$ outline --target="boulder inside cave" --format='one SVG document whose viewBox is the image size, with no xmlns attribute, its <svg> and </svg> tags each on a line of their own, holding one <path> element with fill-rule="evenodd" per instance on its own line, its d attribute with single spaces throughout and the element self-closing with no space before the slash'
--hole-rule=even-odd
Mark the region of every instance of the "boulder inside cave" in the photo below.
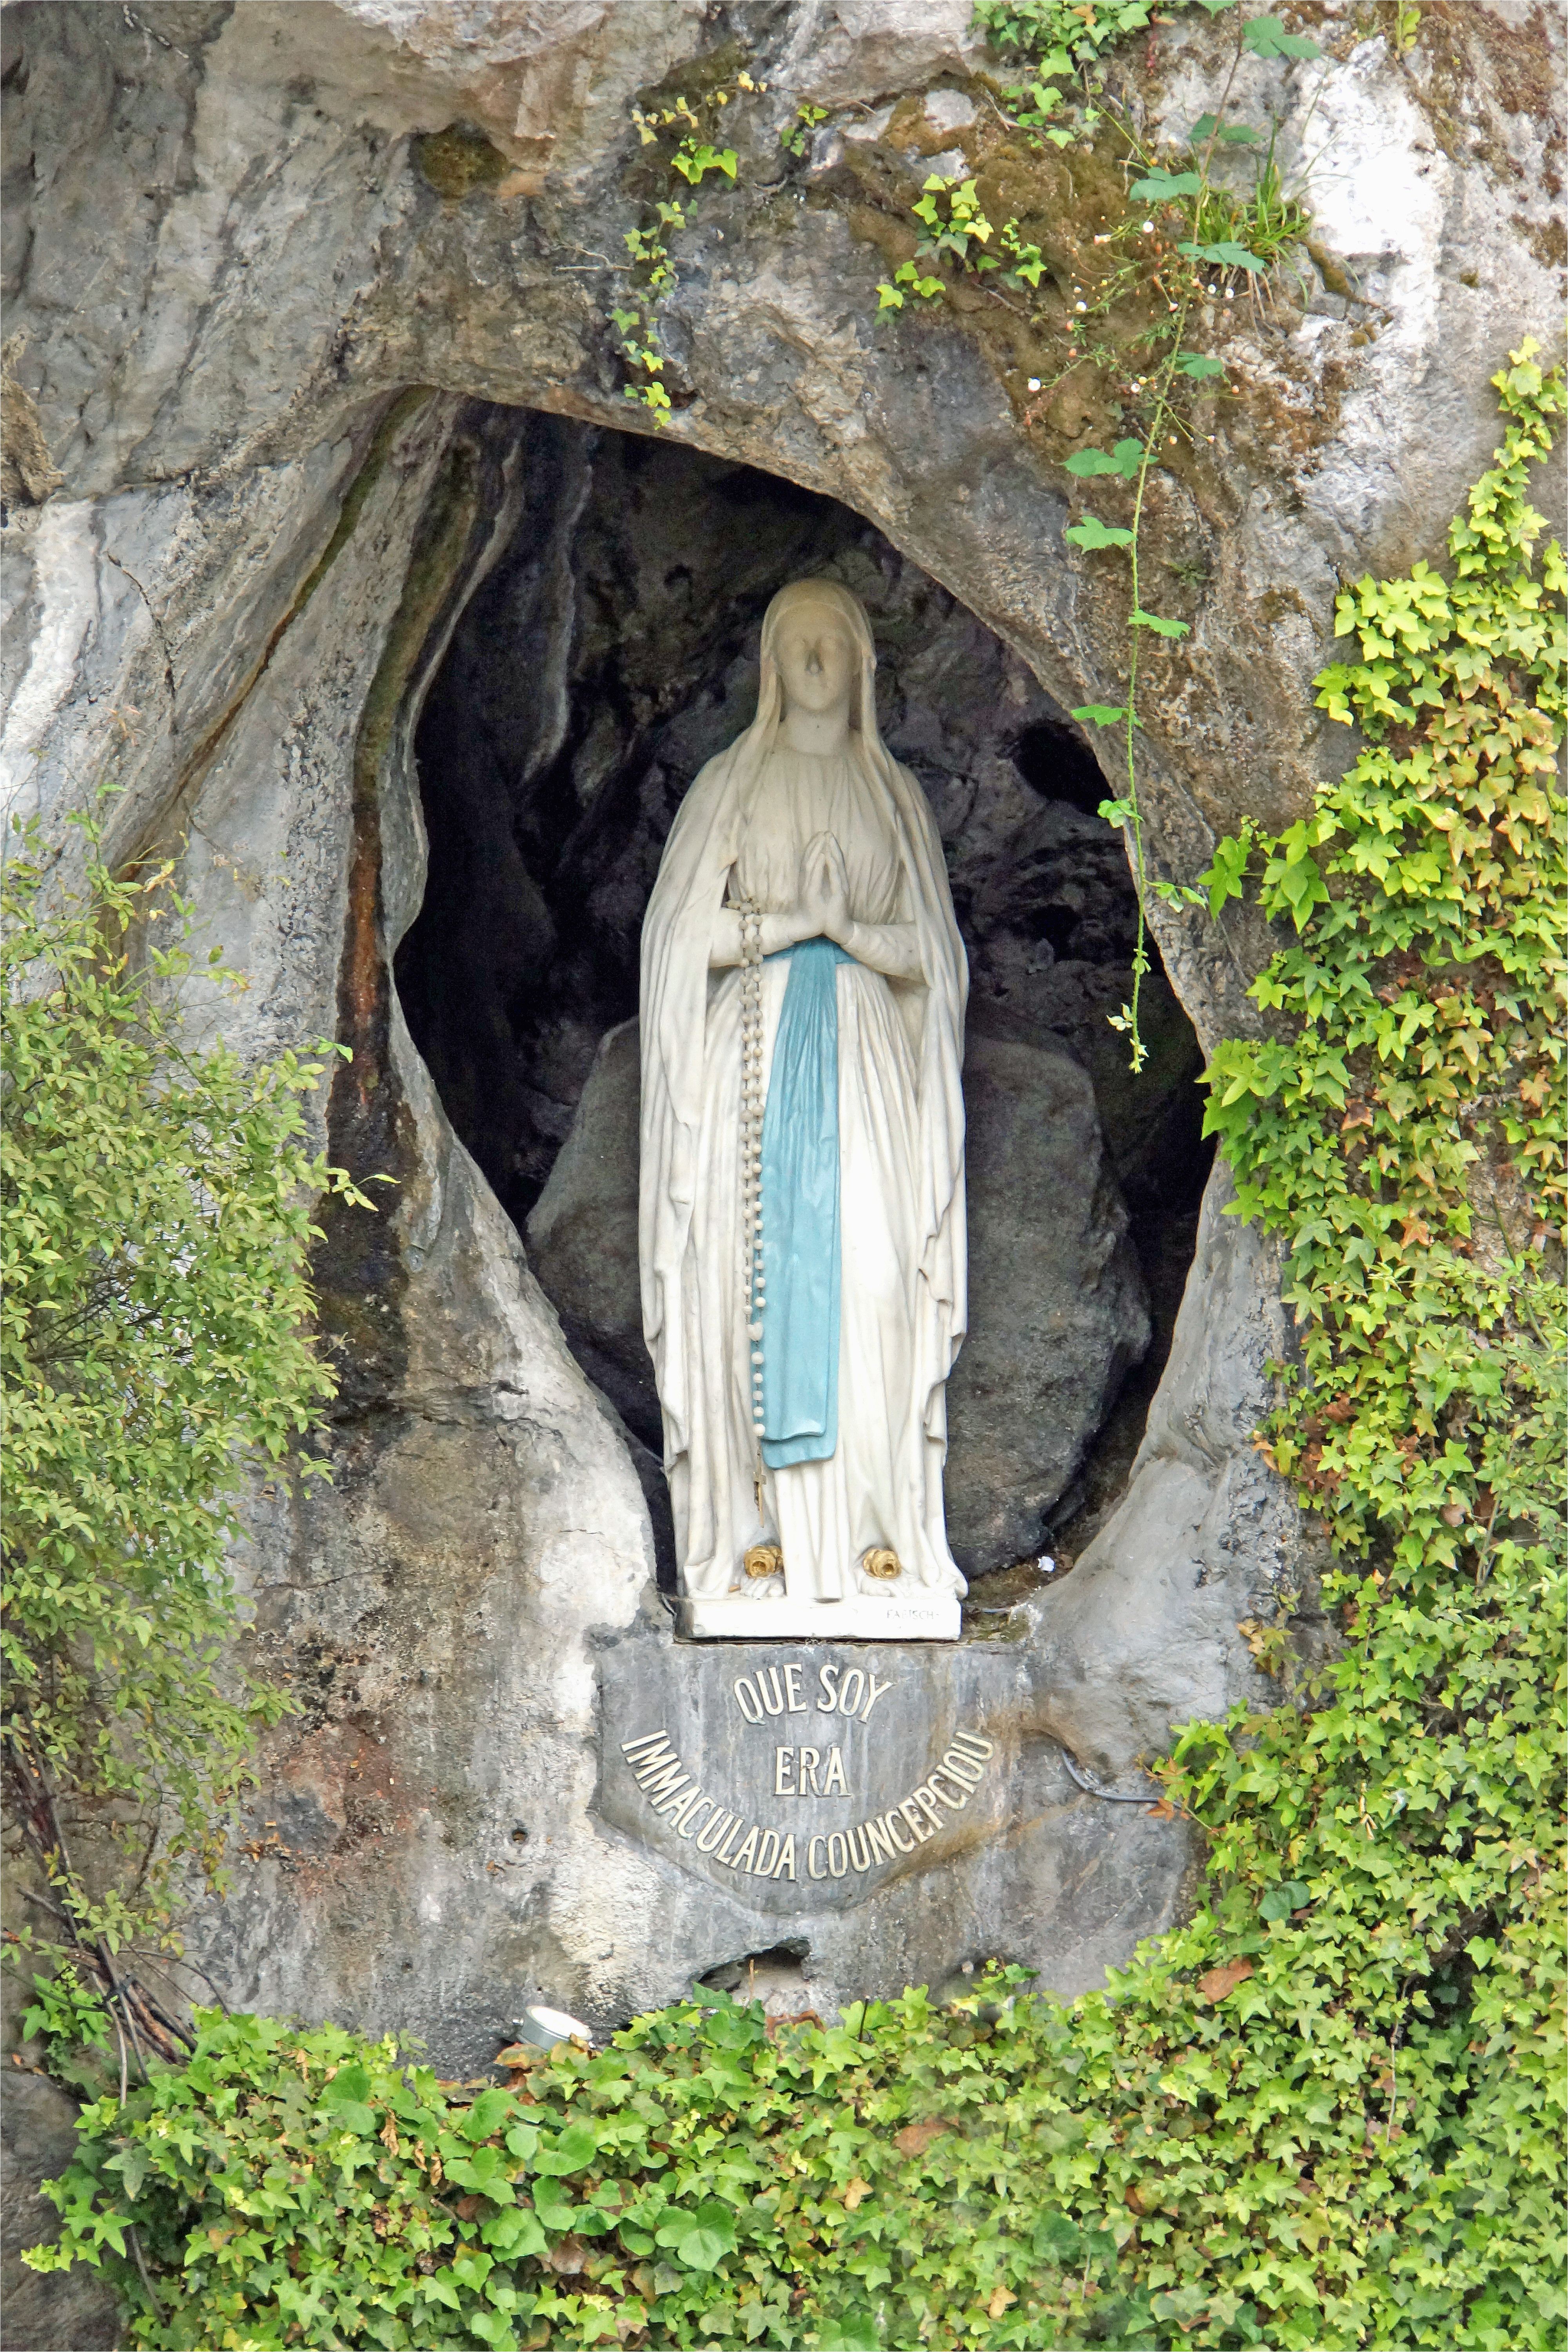
<svg viewBox="0 0 1568 2352">
<path fill-rule="evenodd" d="M 637 1265 L 637 961 L 641 919 L 675 808 L 702 764 L 740 733 L 754 711 L 760 619 L 772 593 L 791 577 L 827 574 L 860 596 L 877 635 L 879 717 L 889 749 L 921 778 L 938 820 L 972 976 L 964 1077 L 969 1129 L 970 1329 L 949 1389 L 948 1522 L 956 1559 L 973 1579 L 1049 1548 L 1065 1567 L 1092 1534 L 1135 1452 L 1190 1263 L 1210 1151 L 1202 1140 L 1198 1044 L 1152 950 L 1141 1010 L 1149 1066 L 1136 1080 L 1110 1017 L 1130 995 L 1137 904 L 1121 838 L 1095 813 L 1108 787 L 1082 734 L 998 636 L 848 508 L 770 474 L 674 446 L 533 413 L 518 415 L 512 518 L 429 688 L 416 743 L 429 855 L 424 905 L 396 954 L 396 982 L 410 1028 L 455 1127 L 517 1225 L 575 1355 L 625 1429 L 651 1507 L 663 1580 L 674 1575 L 658 1402 L 641 1328 Z"/>
</svg>

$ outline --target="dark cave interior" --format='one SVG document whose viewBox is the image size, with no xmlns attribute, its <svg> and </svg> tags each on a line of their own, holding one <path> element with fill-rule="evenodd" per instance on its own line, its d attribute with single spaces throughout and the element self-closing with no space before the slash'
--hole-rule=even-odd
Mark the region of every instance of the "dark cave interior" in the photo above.
<svg viewBox="0 0 1568 2352">
<path fill-rule="evenodd" d="M 605 1035 L 636 1017 L 640 922 L 671 818 L 699 769 L 748 724 L 755 705 L 757 632 L 769 598 L 789 578 L 826 573 L 861 597 L 878 641 L 878 714 L 888 748 L 919 776 L 936 814 L 972 974 L 967 1039 L 1064 1055 L 1086 1074 L 1147 1297 L 1150 1339 L 1139 1360 L 1109 1355 L 1079 1436 L 1005 1528 L 970 1549 L 971 1575 L 1048 1547 L 1063 1570 L 1081 1551 L 1125 1477 L 1171 1339 L 1213 1150 L 1201 1138 L 1200 1048 L 1156 957 L 1143 990 L 1148 1069 L 1135 1080 L 1110 1018 L 1129 993 L 1137 906 L 1121 837 L 1095 814 L 1108 788 L 1086 740 L 1016 655 L 858 514 L 780 478 L 658 441 L 531 412 L 479 412 L 486 436 L 509 435 L 515 523 L 467 606 L 425 700 L 415 744 L 430 857 L 423 906 L 396 952 L 395 979 L 406 1020 L 455 1128 L 521 1231 L 540 1204 Z M 626 1294 L 636 1266 L 619 1268 L 621 1304 L 613 1317 L 553 1285 L 536 1219 L 529 1253 L 576 1354 L 628 1429 L 658 1524 L 663 1507 L 657 1400 Z M 987 1244 L 972 1213 L 972 1263 Z"/>
</svg>

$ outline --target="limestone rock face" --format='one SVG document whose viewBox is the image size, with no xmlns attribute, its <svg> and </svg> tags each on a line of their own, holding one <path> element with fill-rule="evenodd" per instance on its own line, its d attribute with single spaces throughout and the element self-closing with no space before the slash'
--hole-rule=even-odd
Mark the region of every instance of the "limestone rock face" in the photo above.
<svg viewBox="0 0 1568 2352">
<path fill-rule="evenodd" d="M 609 1031 L 598 1046 L 572 1126 L 525 1230 L 531 1263 L 543 1289 L 561 1315 L 575 1355 L 629 1424 L 654 1436 L 659 1429 L 659 1412 L 652 1364 L 644 1342 L 638 1264 L 638 1125 L 640 1088 L 638 1026 L 634 1019 Z"/>
<path fill-rule="evenodd" d="M 395 961 L 436 866 L 413 749 L 432 683 L 492 575 L 515 591 L 513 658 L 541 719 L 538 786 L 583 857 L 572 950 L 635 920 L 636 877 L 743 671 L 627 709 L 613 744 L 571 737 L 574 511 L 593 487 L 571 449 L 504 424 L 522 409 L 605 436 L 639 428 L 607 320 L 641 201 L 630 100 L 692 72 L 714 38 L 699 0 L 480 0 L 460 10 L 407 0 L 143 0 L 135 11 L 65 0 L 4 9 L 6 358 L 34 436 L 6 480 L 4 780 L 72 856 L 66 815 L 110 778 L 110 856 L 173 848 L 205 923 L 253 984 L 222 1023 L 247 1053 L 336 1036 L 354 1052 L 314 1116 L 334 1159 L 395 1180 L 374 1212 L 334 1214 L 319 1258 L 323 1330 L 342 1376 L 330 1492 L 258 1484 L 241 1572 L 255 1626 L 236 1638 L 307 1702 L 266 1753 L 251 1860 L 190 1935 L 229 2000 L 420 2033 L 445 2071 L 487 2062 L 523 2002 L 542 1997 L 605 2026 L 751 1953 L 795 1941 L 817 2007 L 1002 1951 L 1072 1991 L 1173 1917 L 1189 1854 L 1181 1826 L 1083 1793 L 1064 1756 L 1126 1792 L 1175 1722 L 1262 1693 L 1235 1627 L 1306 1591 L 1314 1561 L 1289 1496 L 1251 1447 L 1268 1356 L 1288 1352 L 1273 1253 L 1210 1202 L 1169 1362 L 1129 1491 L 1068 1578 L 973 1610 L 954 1680 L 994 1788 L 847 1901 L 826 1838 L 794 1884 L 689 1859 L 619 1780 L 652 1697 L 674 1693 L 668 1737 L 740 1775 L 710 1792 L 734 1812 L 768 1775 L 757 1749 L 845 1744 L 753 1724 L 734 1687 L 767 1660 L 682 1665 L 653 1587 L 653 1533 L 632 1453 L 574 1358 L 498 1195 L 512 1179 L 463 1143 L 405 1021 Z M 1452 13 L 1405 58 L 1328 0 L 1320 66 L 1259 65 L 1244 100 L 1290 172 L 1328 146 L 1309 195 L 1326 268 L 1308 299 L 1205 321 L 1237 389 L 1155 498 L 1163 589 L 1192 635 L 1148 662 L 1141 788 L 1152 871 L 1187 881 L 1245 814 L 1277 828 L 1348 755 L 1311 700 L 1340 578 L 1439 558 L 1448 516 L 1496 440 L 1489 373 L 1561 312 L 1549 173 L 1552 28 L 1502 3 Z M 674 407 L 665 442 L 847 509 L 991 638 L 1055 711 L 1115 698 L 1126 651 L 1122 575 L 1063 539 L 1079 491 L 1064 456 L 1107 421 L 1092 382 L 1057 386 L 1047 432 L 1023 430 L 1023 370 L 965 314 L 878 318 L 877 283 L 932 157 L 968 157 L 991 113 L 971 73 L 967 0 L 787 0 L 731 12 L 767 97 L 737 123 L 738 184 L 695 202 L 661 328 Z M 987 860 L 969 843 L 979 1134 L 1044 1192 L 1016 1107 L 1052 1035 L 1088 1069 L 1119 1180 L 1157 1187 L 1166 1111 L 1145 1116 L 1105 1051 L 1112 964 L 1040 951 L 1073 886 L 1085 925 L 1103 897 L 1089 835 L 1031 807 Z M 1249 1026 L 1262 933 L 1154 900 L 1174 1056 Z M 470 870 L 517 914 L 513 989 L 539 989 L 556 967 L 561 923 L 500 770 Z M 1228 33 L 1194 13 L 1116 60 L 1119 89 L 1152 137 L 1183 134 L 1211 95 Z M 618 1001 L 552 1035 L 516 1082 L 553 1157 Z M 914 1659 L 861 1746 L 865 1805 L 909 1801 L 929 1662 Z M 1093 1328 L 1106 1371 L 1138 1313 L 1110 1240 Z M 1008 1298 L 1009 1346 L 1046 1381 L 1046 1320 Z M 779 133 L 808 99 L 832 118 L 798 160 Z M 648 611 L 689 594 L 676 558 L 639 582 Z M 1092 247 L 1063 183 L 1061 268 Z M 656 761 L 653 739 L 685 713 L 689 741 Z"/>
<path fill-rule="evenodd" d="M 963 1064 L 971 1262 L 968 1334 L 948 1386 L 950 1468 L 946 1489 L 949 1538 L 965 1575 L 982 1575 L 1040 1547 L 1046 1516 L 1069 1486 L 1126 1372 L 1142 1357 L 1151 1334 L 1142 1278 L 1127 1234 L 1127 1214 L 1103 1143 L 1092 1087 L 1083 1071 L 1062 1051 L 973 1037 Z"/>
</svg>

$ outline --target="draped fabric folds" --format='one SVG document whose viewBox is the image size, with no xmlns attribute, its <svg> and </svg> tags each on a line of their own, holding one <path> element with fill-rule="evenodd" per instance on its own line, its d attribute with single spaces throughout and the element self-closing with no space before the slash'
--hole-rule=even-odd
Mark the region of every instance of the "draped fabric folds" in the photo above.
<svg viewBox="0 0 1568 2352">
<path fill-rule="evenodd" d="M 837 965 L 852 959 L 825 938 L 787 950 L 788 976 L 773 1055 L 763 1139 L 762 1176 L 765 1307 L 761 1314 L 763 1373 L 763 1463 L 771 1470 L 833 1457 L 837 1443 L 841 1267 Z"/>
<path fill-rule="evenodd" d="M 836 992 L 845 1158 L 841 1170 L 845 1342 L 858 1348 L 853 1394 L 840 1385 L 837 1444 L 831 1458 L 769 1465 L 769 1494 L 791 1591 L 829 1598 L 856 1586 L 847 1568 L 862 1544 L 889 1544 L 920 1584 L 962 1591 L 942 1525 L 942 1473 L 946 1446 L 944 1385 L 964 1332 L 966 1298 L 962 1046 L 967 974 L 937 831 L 919 782 L 886 752 L 876 727 L 871 632 L 858 601 L 836 583 L 811 582 L 781 593 L 763 621 L 760 699 L 754 724 L 698 775 L 674 821 L 643 927 L 641 980 L 640 1254 L 644 1324 L 660 1398 L 679 1557 L 688 1591 L 719 1593 L 736 1584 L 742 1549 L 757 1531 L 745 1307 L 738 1269 L 739 974 L 709 971 L 714 927 L 734 877 L 775 843 L 780 874 L 793 851 L 792 806 L 807 787 L 830 794 L 849 858 L 855 920 L 909 924 L 919 947 L 920 982 L 895 982 L 840 956 L 826 971 Z M 843 761 L 812 763 L 781 743 L 783 698 L 773 643 L 789 598 L 806 593 L 836 604 L 861 655 L 848 750 Z M 774 1055 L 789 958 L 764 968 L 768 1055 Z"/>
</svg>

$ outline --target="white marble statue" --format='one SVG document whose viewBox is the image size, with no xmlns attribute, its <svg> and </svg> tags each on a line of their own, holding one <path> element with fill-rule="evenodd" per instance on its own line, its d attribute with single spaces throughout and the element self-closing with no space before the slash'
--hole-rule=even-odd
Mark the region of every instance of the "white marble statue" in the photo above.
<svg viewBox="0 0 1568 2352">
<path fill-rule="evenodd" d="M 965 1328 L 964 1121 L 961 1073 L 967 971 L 936 828 L 919 782 L 883 749 L 875 719 L 873 637 L 859 602 L 836 583 L 804 580 L 781 590 L 763 619 L 757 718 L 693 782 L 671 829 L 642 932 L 640 1244 L 644 1321 L 660 1399 L 688 1632 L 798 1632 L 802 1612 L 837 1629 L 955 1634 L 963 1582 L 945 1539 L 942 1495 L 946 1381 Z"/>
</svg>

